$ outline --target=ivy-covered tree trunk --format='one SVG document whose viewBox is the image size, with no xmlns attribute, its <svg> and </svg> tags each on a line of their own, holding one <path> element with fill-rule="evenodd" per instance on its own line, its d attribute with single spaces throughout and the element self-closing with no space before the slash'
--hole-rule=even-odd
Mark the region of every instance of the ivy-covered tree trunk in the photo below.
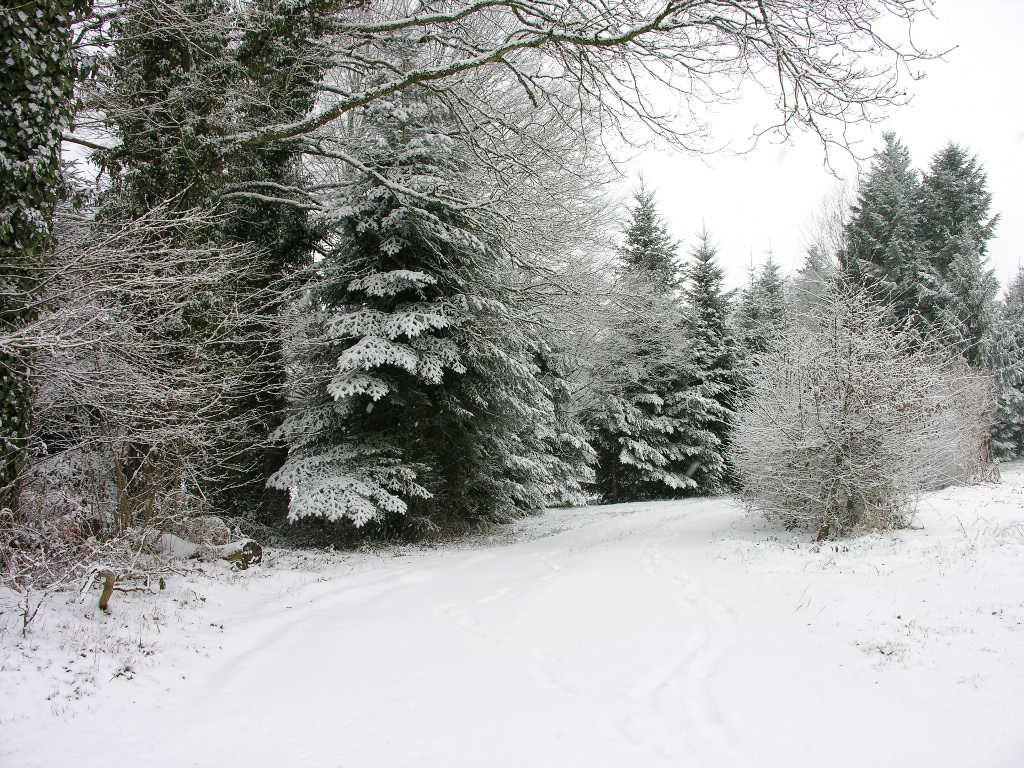
<svg viewBox="0 0 1024 768">
<path fill-rule="evenodd" d="M 37 313 L 39 270 L 51 241 L 53 211 L 61 191 L 60 150 L 62 131 L 71 113 L 75 68 L 71 47 L 71 27 L 77 17 L 88 9 L 89 3 L 79 0 L 31 0 L 0 8 L 0 57 L 4 74 L 0 81 L 0 265 L 0 428 L 0 507 L 17 507 L 17 482 L 31 422 L 30 351 L 14 349 L 2 338 L 31 321 Z"/>
</svg>

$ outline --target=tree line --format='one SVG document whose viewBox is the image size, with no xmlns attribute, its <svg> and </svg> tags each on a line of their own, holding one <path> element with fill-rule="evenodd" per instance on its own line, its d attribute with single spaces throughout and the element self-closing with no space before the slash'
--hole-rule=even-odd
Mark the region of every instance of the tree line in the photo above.
<svg viewBox="0 0 1024 768">
<path fill-rule="evenodd" d="M 653 92 L 664 86 L 690 114 L 715 98 L 721 78 L 758 83 L 779 98 L 778 130 L 807 125 L 829 144 L 860 107 L 886 106 L 902 98 L 884 73 L 927 54 L 892 43 L 879 32 L 888 16 L 911 17 L 924 7 L 910 0 L 821 4 L 758 0 L 729 3 L 432 3 L 265 0 L 225 3 L 190 0 L 33 1 L 1 12 L 0 46 L 12 62 L 4 90 L 4 284 L 0 316 L 3 416 L 2 505 L 18 518 L 60 513 L 98 516 L 117 531 L 160 515 L 210 512 L 266 521 L 323 519 L 350 531 L 463 529 L 561 504 L 719 492 L 730 483 L 731 421 L 770 334 L 784 290 L 776 267 L 768 265 L 735 300 L 725 292 L 710 235 L 699 238 L 683 269 L 648 190 L 638 192 L 619 249 L 609 249 L 609 169 L 602 138 L 643 128 L 686 150 L 701 148 L 702 125 L 651 108 Z M 982 326 L 956 308 L 955 297 L 972 292 L 968 235 L 957 232 L 960 244 L 931 262 L 950 294 L 923 297 L 971 356 Z M 873 240 L 836 258 L 867 280 Z M 877 71 L 860 65 L 865 44 L 887 55 Z M 937 249 L 949 229 L 918 233 Z"/>
</svg>

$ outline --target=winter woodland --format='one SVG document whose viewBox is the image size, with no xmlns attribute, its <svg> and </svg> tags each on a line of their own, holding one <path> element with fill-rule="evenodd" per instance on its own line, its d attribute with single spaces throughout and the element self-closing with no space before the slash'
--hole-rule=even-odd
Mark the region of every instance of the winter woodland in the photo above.
<svg viewBox="0 0 1024 768">
<path fill-rule="evenodd" d="M 1000 223 L 983 164 L 970 147 L 951 142 L 919 168 L 898 135 L 882 133 L 853 193 L 823 219 L 800 270 L 787 276 L 770 256 L 733 291 L 713 232 L 670 234 L 656 191 L 631 175 L 619 149 L 650 139 L 684 154 L 715 151 L 712 106 L 739 87 L 761 89 L 774 101 L 771 136 L 811 130 L 826 151 L 843 151 L 847 126 L 870 123 L 906 99 L 896 74 L 935 55 L 907 43 L 906 26 L 931 7 L 927 0 L 740 0 L 407 2 L 403 0 L 31 0 L 0 9 L 0 199 L 0 580 L 17 607 L 23 637 L 47 595 L 98 592 L 105 578 L 129 594 L 226 556 L 243 567 L 239 547 L 350 548 L 388 542 L 456 542 L 525 518 L 585 505 L 733 496 L 757 516 L 821 546 L 857 534 L 910 527 L 922 492 L 999 478 L 998 464 L 1024 455 L 1024 271 L 1001 289 L 986 256 Z"/>
</svg>

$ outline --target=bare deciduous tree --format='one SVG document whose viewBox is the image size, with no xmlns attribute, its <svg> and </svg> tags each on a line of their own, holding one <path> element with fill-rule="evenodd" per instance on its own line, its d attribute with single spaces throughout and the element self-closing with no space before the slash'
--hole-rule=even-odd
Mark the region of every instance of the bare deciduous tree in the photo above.
<svg viewBox="0 0 1024 768">
<path fill-rule="evenodd" d="M 67 212 L 58 217 L 58 246 L 37 276 L 39 306 L 34 321 L 0 335 L 0 349 L 17 352 L 26 347 L 35 351 L 34 459 L 27 473 L 25 508 L 49 514 L 87 509 L 112 530 L 122 530 L 153 514 L 201 510 L 203 491 L 212 476 L 225 469 L 237 458 L 223 453 L 220 432 L 246 432 L 249 415 L 233 405 L 250 393 L 239 390 L 246 369 L 261 362 L 250 355 L 271 339 L 250 338 L 254 328 L 265 330 L 274 317 L 267 315 L 258 295 L 230 290 L 240 270 L 251 268 L 252 254 L 241 248 L 212 247 L 182 233 L 195 233 L 211 227 L 210 214 L 157 209 L 138 220 L 98 223 Z"/>
<path fill-rule="evenodd" d="M 903 328 L 892 327 L 884 307 L 872 302 L 862 290 L 840 284 L 815 305 L 801 322 L 788 324 L 762 359 L 748 397 L 739 413 L 733 456 L 744 499 L 753 507 L 787 524 L 813 527 L 821 537 L 844 534 L 858 527 L 895 527 L 907 524 L 915 495 L 923 489 L 976 478 L 983 472 L 983 450 L 991 408 L 990 377 L 969 368 L 964 362 Z"/>
</svg>

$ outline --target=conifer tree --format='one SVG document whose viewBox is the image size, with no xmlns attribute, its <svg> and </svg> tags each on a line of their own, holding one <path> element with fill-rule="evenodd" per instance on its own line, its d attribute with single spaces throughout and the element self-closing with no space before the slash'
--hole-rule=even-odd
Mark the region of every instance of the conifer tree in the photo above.
<svg viewBox="0 0 1024 768">
<path fill-rule="evenodd" d="M 929 257 L 929 261 L 945 287 L 944 318 L 954 347 L 975 366 L 982 363 L 985 340 L 992 330 L 994 304 L 999 285 L 987 263 L 987 243 L 994 235 L 998 217 L 989 215 L 991 196 L 987 189 L 986 175 L 975 157 L 969 155 L 963 147 L 950 142 L 933 157 L 922 183 L 919 225 L 919 238 Z"/>
<path fill-rule="evenodd" d="M 670 289 L 678 283 L 678 271 L 676 261 L 677 244 L 668 233 L 667 227 L 658 214 L 653 194 L 642 182 L 634 195 L 634 205 L 630 212 L 630 218 L 625 230 L 625 239 L 621 252 L 622 260 L 631 272 L 648 276 L 666 289 Z"/>
<path fill-rule="evenodd" d="M 714 440 L 710 433 L 685 434 L 690 424 L 680 415 L 689 407 L 705 406 L 704 402 L 690 402 L 689 398 L 697 399 L 697 393 L 685 391 L 685 368 L 688 364 L 682 308 L 674 290 L 678 282 L 675 266 L 675 246 L 655 208 L 653 195 L 642 187 L 636 192 L 620 254 L 620 279 L 634 295 L 616 327 L 610 329 L 607 343 L 619 353 L 613 362 L 615 385 L 591 419 L 592 439 L 598 455 L 596 482 L 604 500 L 612 502 L 679 494 L 697 486 L 691 475 L 699 463 L 693 456 Z"/>
<path fill-rule="evenodd" d="M 875 154 L 867 176 L 862 182 L 846 228 L 846 243 L 840 254 L 840 265 L 847 276 L 867 288 L 876 299 L 890 306 L 896 322 L 908 322 L 926 332 L 942 332 L 945 296 L 940 276 L 930 261 L 928 250 L 920 240 L 922 188 L 917 172 L 912 166 L 909 151 L 892 132 L 883 133 L 884 147 Z"/>
<path fill-rule="evenodd" d="M 683 293 L 688 341 L 690 345 L 688 391 L 692 393 L 685 401 L 684 416 L 689 423 L 686 434 L 690 435 L 690 441 L 702 445 L 703 451 L 693 454 L 700 462 L 692 476 L 700 491 L 708 493 L 721 489 L 727 476 L 726 460 L 739 383 L 739 348 L 730 326 L 730 295 L 723 291 L 724 272 L 717 262 L 717 249 L 711 244 L 709 234 L 705 231 L 700 234 L 698 243 L 691 252 L 691 261 L 687 266 Z"/>
<path fill-rule="evenodd" d="M 260 511 L 265 519 L 278 523 L 288 511 L 285 495 L 267 488 L 266 481 L 283 463 L 287 448 L 268 439 L 280 424 L 286 407 L 284 396 L 286 374 L 278 317 L 298 274 L 309 265 L 313 248 L 324 229 L 310 214 L 308 200 L 292 201 L 296 194 L 311 183 L 302 169 L 301 157 L 309 142 L 297 137 L 250 147 L 244 146 L 231 151 L 227 165 L 230 190 L 221 200 L 229 212 L 223 228 L 228 239 L 254 247 L 258 257 L 258 270 L 239 273 L 237 287 L 253 297 L 266 321 L 249 330 L 256 341 L 238 352 L 253 361 L 239 388 L 247 394 L 236 403 L 235 412 L 247 412 L 252 429 L 238 436 L 234 466 L 215 488 L 218 507 L 241 510 L 250 515 Z M 312 111 L 327 64 L 327 53 L 319 42 L 333 21 L 318 0 L 255 0 L 249 4 L 241 44 L 235 53 L 238 64 L 238 81 L 234 86 L 240 95 L 244 124 L 252 128 L 298 121 Z"/>
<path fill-rule="evenodd" d="M 810 311 L 820 303 L 822 298 L 827 295 L 838 274 L 838 270 L 834 255 L 828 254 L 818 246 L 811 246 L 807 251 L 804 262 L 790 282 L 787 292 L 788 299 L 797 317 Z"/>
<path fill-rule="evenodd" d="M 768 348 L 776 329 L 785 321 L 786 315 L 785 281 L 782 277 L 780 269 L 771 252 L 759 269 L 750 269 L 748 283 L 741 292 L 734 320 L 741 345 L 746 357 L 751 360 Z"/>
<path fill-rule="evenodd" d="M 997 307 L 994 337 L 989 347 L 991 351 L 988 363 L 995 376 L 997 384 L 997 398 L 992 435 L 993 452 L 1000 458 L 1011 459 L 1024 456 L 1024 268 L 1019 268 L 1014 280 L 1008 286 L 1004 300 Z"/>
<path fill-rule="evenodd" d="M 29 0 L 0 7 L 0 61 L 5 62 L 0 83 L 0 278 L 0 332 L 15 331 L 36 316 L 40 267 L 51 244 L 54 207 L 61 195 L 60 145 L 62 132 L 70 118 L 76 67 L 72 52 L 72 23 L 91 6 L 84 0 Z M 29 376 L 31 363 L 26 354 L 0 348 L 0 508 L 16 508 L 18 492 L 17 484 L 30 427 L 32 397 Z"/>
<path fill-rule="evenodd" d="M 467 526 L 488 519 L 506 519 L 539 509 L 558 492 L 578 499 L 582 494 L 565 450 L 573 439 L 560 430 L 552 392 L 537 365 L 541 343 L 518 318 L 508 288 L 509 259 L 482 213 L 460 202 L 473 171 L 459 144 L 446 134 L 448 116 L 428 99 L 407 94 L 390 102 L 381 100 L 364 111 L 357 157 L 362 167 L 321 266 L 322 282 L 313 295 L 305 351 L 296 362 L 300 377 L 293 410 L 278 432 L 289 442 L 289 458 L 269 483 L 290 493 L 290 519 L 313 516 L 362 524 L 408 520 L 429 525 Z"/>
</svg>

